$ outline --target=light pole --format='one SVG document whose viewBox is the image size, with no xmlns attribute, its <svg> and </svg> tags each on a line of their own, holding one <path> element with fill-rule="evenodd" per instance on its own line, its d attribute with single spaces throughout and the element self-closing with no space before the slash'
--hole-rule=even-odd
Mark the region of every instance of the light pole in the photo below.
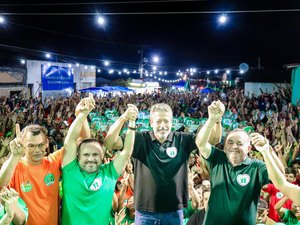
<svg viewBox="0 0 300 225">
<path fill-rule="evenodd" d="M 142 48 L 139 52 L 141 56 L 140 61 L 140 67 L 139 65 L 140 69 L 139 67 L 140 73 L 140 79 L 143 79 L 143 70 L 144 66 L 148 64 L 151 61 L 148 58 L 144 57 L 143 56 L 143 50 Z M 155 56 L 151 58 L 153 59 L 152 60 L 155 64 L 159 62 L 159 57 Z"/>
<path fill-rule="evenodd" d="M 143 58 L 140 63 L 140 77 L 142 80 L 143 76 L 143 70 L 144 66 L 150 61 L 146 58 Z"/>
<path fill-rule="evenodd" d="M 140 75 L 140 79 L 144 78 L 143 77 L 143 66 L 145 65 L 143 61 L 144 61 L 143 54 L 143 48 L 141 48 L 140 52 L 139 50 L 140 56 L 140 67 L 139 65 L 140 69 L 139 67 Z"/>
</svg>

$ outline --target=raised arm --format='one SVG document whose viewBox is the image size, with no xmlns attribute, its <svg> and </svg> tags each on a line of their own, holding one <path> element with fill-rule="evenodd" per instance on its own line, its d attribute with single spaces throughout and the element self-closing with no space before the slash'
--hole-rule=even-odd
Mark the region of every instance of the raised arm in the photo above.
<svg viewBox="0 0 300 225">
<path fill-rule="evenodd" d="M 91 136 L 90 128 L 88 123 L 87 119 L 85 119 L 81 128 L 79 137 L 77 141 L 78 142 L 87 138 L 90 138 Z M 79 115 L 81 108 L 81 106 L 82 105 L 78 104 L 75 109 L 75 115 L 76 117 Z"/>
<path fill-rule="evenodd" d="M 133 149 L 135 138 L 135 132 L 136 128 L 135 121 L 137 119 L 138 113 L 137 109 L 138 108 L 129 110 L 128 116 L 129 120 L 128 127 L 126 135 L 124 142 L 124 147 L 122 151 L 116 156 L 113 162 L 115 168 L 118 174 L 121 174 L 123 171 L 130 158 L 133 151 Z"/>
<path fill-rule="evenodd" d="M 265 161 L 269 177 L 275 186 L 285 195 L 294 202 L 299 205 L 300 203 L 300 187 L 299 187 L 288 182 L 285 177 L 276 164 L 271 154 L 269 146 L 269 142 L 265 139 L 261 139 L 261 138 L 255 135 L 251 134 L 250 136 L 252 142 L 257 150 L 261 152 Z"/>
<path fill-rule="evenodd" d="M 64 142 L 64 147 L 65 149 L 63 159 L 63 166 L 65 166 L 71 162 L 75 159 L 76 159 L 77 151 L 77 142 L 76 142 L 79 137 L 83 123 L 85 122 L 88 115 L 92 110 L 94 107 L 94 101 L 93 96 L 94 95 L 90 94 L 89 98 L 85 98 L 80 101 L 78 105 L 78 109 L 80 112 L 79 114 L 73 122 L 68 132 Z"/>
<path fill-rule="evenodd" d="M 126 174 L 121 182 L 122 186 L 119 194 L 118 201 L 118 210 L 117 210 L 118 212 L 122 209 L 124 208 L 124 202 L 126 191 L 127 191 L 128 183 L 129 174 Z"/>
<path fill-rule="evenodd" d="M 283 208 L 283 206 L 288 199 L 285 195 L 284 197 L 283 197 L 275 204 L 274 208 L 277 212 L 281 219 L 281 217 L 286 213 L 284 212 L 288 209 Z"/>
<path fill-rule="evenodd" d="M 192 203 L 192 207 L 195 211 L 196 210 L 199 208 L 200 204 L 200 198 L 197 192 L 194 187 L 194 181 L 193 181 L 195 174 L 194 175 L 192 171 L 189 171 L 188 178 L 188 187 L 189 193 L 191 196 Z"/>
<path fill-rule="evenodd" d="M 213 129 L 209 139 L 209 143 L 212 145 L 216 145 L 220 143 L 222 138 L 222 128 L 221 121 L 216 121 L 215 126 L 214 124 Z"/>
<path fill-rule="evenodd" d="M 196 144 L 200 153 L 203 157 L 207 159 L 210 156 L 211 152 L 211 145 L 209 142 L 209 140 L 211 136 L 213 127 L 215 126 L 216 122 L 220 120 L 225 110 L 224 104 L 219 101 L 215 101 L 209 106 L 208 107 L 208 111 L 209 117 L 205 124 L 202 127 L 197 135 L 196 140 Z"/>
<path fill-rule="evenodd" d="M 10 143 L 10 148 L 11 154 L 9 158 L 3 165 L 0 171 L 0 188 L 9 185 L 10 181 L 13 176 L 15 169 L 17 165 L 24 153 L 25 149 L 22 143 L 20 128 L 19 124 L 16 124 L 16 138 L 13 139 Z"/>
<path fill-rule="evenodd" d="M 136 106 L 132 104 L 128 104 L 128 109 L 116 120 L 114 124 L 112 124 L 104 140 L 104 146 L 109 149 L 122 149 L 123 145 L 123 142 L 119 135 L 122 128 L 125 123 L 126 122 L 127 122 L 129 118 L 129 114 L 133 111 L 135 111 L 137 112 L 138 110 Z"/>
</svg>

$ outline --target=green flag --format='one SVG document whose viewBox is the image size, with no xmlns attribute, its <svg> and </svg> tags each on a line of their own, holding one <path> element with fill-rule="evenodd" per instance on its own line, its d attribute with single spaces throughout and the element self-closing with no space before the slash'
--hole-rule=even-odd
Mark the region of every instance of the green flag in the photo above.
<svg viewBox="0 0 300 225">
<path fill-rule="evenodd" d="M 292 70 L 292 77 L 291 81 L 292 91 L 292 97 L 291 101 L 293 105 L 295 105 L 300 104 L 300 66 L 296 67 Z"/>
<path fill-rule="evenodd" d="M 191 79 L 187 79 L 186 83 L 185 84 L 185 90 L 187 91 L 191 91 L 190 80 Z"/>
</svg>

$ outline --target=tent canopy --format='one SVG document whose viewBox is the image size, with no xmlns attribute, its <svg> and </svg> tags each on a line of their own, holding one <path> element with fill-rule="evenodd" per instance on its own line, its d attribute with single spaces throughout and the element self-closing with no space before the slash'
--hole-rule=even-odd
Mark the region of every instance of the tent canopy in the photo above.
<svg viewBox="0 0 300 225">
<path fill-rule="evenodd" d="M 89 92 L 93 93 L 104 92 L 134 92 L 134 90 L 126 87 L 118 86 L 105 86 L 103 87 L 92 87 L 79 90 L 81 92 Z"/>
<path fill-rule="evenodd" d="M 216 91 L 212 89 L 213 88 L 207 87 L 203 89 L 199 92 L 202 94 L 206 94 L 211 93 Z"/>
</svg>

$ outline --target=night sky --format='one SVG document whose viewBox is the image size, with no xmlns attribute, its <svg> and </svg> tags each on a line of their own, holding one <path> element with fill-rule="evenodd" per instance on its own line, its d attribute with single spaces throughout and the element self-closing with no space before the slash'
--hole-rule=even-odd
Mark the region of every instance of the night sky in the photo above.
<svg viewBox="0 0 300 225">
<path fill-rule="evenodd" d="M 45 60 L 43 53 L 47 51 L 58 54 L 55 60 L 74 63 L 76 62 L 93 64 L 102 67 L 102 60 L 109 59 L 112 63 L 112 67 L 120 68 L 124 67 L 137 69 L 140 58 L 139 50 L 143 49 L 144 56 L 149 58 L 154 54 L 160 55 L 160 68 L 168 71 L 194 67 L 203 70 L 231 67 L 238 67 L 240 63 L 245 62 L 251 67 L 257 66 L 257 58 L 260 57 L 262 66 L 266 68 L 282 68 L 282 65 L 300 62 L 300 11 L 290 12 L 251 12 L 229 13 L 227 25 L 218 25 L 217 19 L 220 14 L 212 13 L 199 14 L 191 12 L 234 11 L 300 9 L 300 1 L 245 1 L 172 1 L 168 0 L 160 1 L 101 1 L 105 4 L 94 4 L 98 1 L 26 1 L 0 0 L 0 12 L 4 15 L 6 22 L 0 26 L 0 65 L 3 66 L 17 63 L 20 58 Z M 105 15 L 107 22 L 104 28 L 98 25 L 94 16 L 87 13 L 110 13 L 114 15 Z M 45 15 L 48 13 L 82 13 L 82 15 Z M 149 13 L 154 12 L 149 15 L 131 13 Z M 43 15 L 33 15 L 33 13 L 46 13 Z M 114 13 L 124 13 L 118 16 Z"/>
</svg>

